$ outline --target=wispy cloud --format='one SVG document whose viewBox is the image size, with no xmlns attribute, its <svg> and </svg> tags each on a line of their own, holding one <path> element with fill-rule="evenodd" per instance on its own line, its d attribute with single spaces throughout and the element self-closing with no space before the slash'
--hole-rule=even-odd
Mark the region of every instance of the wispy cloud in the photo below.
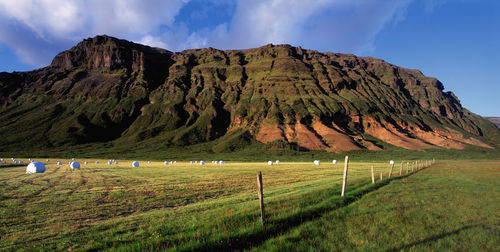
<svg viewBox="0 0 500 252">
<path fill-rule="evenodd" d="M 375 36 L 388 23 L 395 20 L 407 5 L 410 0 L 373 0 L 369 1 L 353 0 L 324 0 L 312 1 L 290 0 L 256 0 L 252 1 L 240 1 L 236 12 L 232 20 L 226 24 L 226 32 L 217 31 L 213 33 L 209 43 L 224 48 L 239 48 L 254 47 L 269 43 L 287 43 L 315 49 L 361 53 L 372 49 Z"/>
<path fill-rule="evenodd" d="M 24 62 L 37 66 L 47 65 L 56 52 L 66 49 L 68 45 L 72 44 L 81 39 L 99 34 L 107 34 L 133 40 L 142 40 L 160 45 L 159 41 L 148 39 L 147 35 L 156 30 L 161 26 L 170 27 L 182 6 L 188 2 L 184 0 L 67 0 L 63 1 L 53 0 L 40 0 L 36 1 L 26 0 L 0 0 L 0 41 L 15 50 Z"/>
<path fill-rule="evenodd" d="M 56 53 L 66 49 L 82 38 L 105 34 L 171 50 L 180 50 L 188 48 L 211 47 L 226 49 L 256 47 L 269 43 L 286 43 L 321 50 L 361 53 L 374 49 L 374 39 L 385 25 L 401 20 L 401 14 L 411 0 L 318 0 L 314 1 L 292 0 L 238 0 L 234 2 L 226 0 L 194 0 L 190 5 L 197 4 L 200 8 L 185 8 L 192 12 L 187 14 L 181 9 L 189 3 L 185 0 L 68 0 L 64 1 L 50 0 L 31 1 L 27 0 L 0 0 L 0 43 L 4 43 L 15 50 L 22 60 L 35 66 L 47 65 Z M 231 16 L 217 23 L 213 23 L 214 11 L 224 7 L 232 7 Z M 198 27 L 191 24 L 204 20 L 213 21 Z"/>
</svg>

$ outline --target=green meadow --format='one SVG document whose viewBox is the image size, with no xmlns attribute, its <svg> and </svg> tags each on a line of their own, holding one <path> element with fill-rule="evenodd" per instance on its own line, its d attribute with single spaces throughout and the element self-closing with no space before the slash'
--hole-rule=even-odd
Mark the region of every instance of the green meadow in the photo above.
<svg viewBox="0 0 500 252">
<path fill-rule="evenodd" d="M 0 164 L 0 250 L 11 251 L 55 250 L 80 251 L 111 250 L 116 251 L 149 250 L 196 251 L 246 250 L 277 251 L 388 250 L 472 250 L 495 251 L 500 247 L 500 162 L 440 161 L 420 170 L 415 169 L 413 161 L 396 160 L 392 176 L 388 178 L 390 167 L 389 162 L 350 162 L 346 195 L 340 197 L 344 165 L 343 159 L 336 164 L 324 159 L 319 167 L 311 162 L 284 162 L 270 166 L 263 162 L 227 162 L 223 165 L 213 164 L 207 159 L 204 166 L 183 161 L 167 165 L 157 161 L 140 161 L 140 168 L 131 167 L 132 160 L 117 160 L 118 164 L 108 165 L 107 160 L 77 159 L 83 166 L 78 170 L 70 170 L 68 162 L 72 160 L 54 159 L 46 164 L 46 173 L 25 175 L 27 159 L 17 159 L 24 160 L 25 165 L 16 165 L 8 161 Z M 263 177 L 266 226 L 262 227 L 257 191 L 257 171 L 262 171 Z M 374 166 L 375 184 L 371 181 L 371 166 Z M 60 160 L 64 165 L 55 165 Z"/>
</svg>

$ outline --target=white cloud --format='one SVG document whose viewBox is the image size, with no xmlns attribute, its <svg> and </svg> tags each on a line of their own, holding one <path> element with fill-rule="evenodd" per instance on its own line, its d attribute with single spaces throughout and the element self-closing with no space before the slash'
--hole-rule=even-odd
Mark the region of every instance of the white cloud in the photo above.
<svg viewBox="0 0 500 252">
<path fill-rule="evenodd" d="M 132 40 L 144 40 L 155 45 L 166 45 L 147 36 L 162 26 L 171 27 L 182 6 L 188 2 L 187 0 L 55 0 L 0 0 L 0 42 L 5 44 L 14 49 L 21 57 L 27 63 L 37 66 L 47 65 L 55 53 L 69 48 L 61 46 L 71 45 L 86 37 L 92 37 L 98 34 L 104 34 Z M 54 49 L 49 57 L 43 51 Z M 27 38 L 30 40 L 22 43 L 17 43 Z"/>
<path fill-rule="evenodd" d="M 402 19 L 400 14 L 411 0 L 373 0 L 369 1 L 355 0 L 324 0 L 312 1 L 290 0 L 272 0 L 268 1 L 260 0 L 247 1 L 241 0 L 238 4 L 237 10 L 233 18 L 225 27 L 226 31 L 222 33 L 220 27 L 214 31 L 208 44 L 213 44 L 218 47 L 225 48 L 240 48 L 257 47 L 269 43 L 279 44 L 284 43 L 302 46 L 313 49 L 359 53 L 373 50 L 373 42 L 376 35 L 384 26 L 397 18 Z"/>
<path fill-rule="evenodd" d="M 188 4 L 186 0 L 16 0 L 0 0 L 0 43 L 4 43 L 15 50 L 25 62 L 38 66 L 47 65 L 55 54 L 70 47 L 82 39 L 100 34 L 105 34 L 175 51 L 191 48 L 212 47 L 227 49 L 258 47 L 268 43 L 280 44 L 285 43 L 326 51 L 361 53 L 373 50 L 375 37 L 387 24 L 400 20 L 406 7 L 411 0 L 317 0 L 313 1 L 295 0 L 239 0 L 232 2 L 225 0 L 193 0 L 200 8 L 189 8 L 192 13 L 183 13 L 182 17 L 178 16 L 182 7 Z M 217 7 L 219 11 L 225 5 L 233 16 L 225 22 L 202 28 L 193 27 L 191 21 L 197 17 L 196 23 L 211 16 L 210 11 Z M 207 5 L 215 5 L 202 15 L 193 15 Z M 444 0 L 427 0 L 439 2 Z"/>
<path fill-rule="evenodd" d="M 136 42 L 138 43 L 154 47 L 165 48 L 168 46 L 163 42 L 162 43 L 161 38 L 150 36 L 152 35 L 146 35 L 140 40 Z"/>
</svg>

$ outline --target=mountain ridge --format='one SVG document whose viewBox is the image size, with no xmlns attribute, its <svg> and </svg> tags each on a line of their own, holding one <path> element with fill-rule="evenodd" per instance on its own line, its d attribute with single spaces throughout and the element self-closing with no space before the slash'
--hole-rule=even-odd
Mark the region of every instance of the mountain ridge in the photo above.
<svg viewBox="0 0 500 252">
<path fill-rule="evenodd" d="M 500 127 L 500 117 L 490 117 L 484 116 L 485 119 L 491 122 L 497 126 L 499 129 Z"/>
<path fill-rule="evenodd" d="M 375 58 L 303 49 L 287 45 L 267 45 L 257 48 L 225 51 L 212 48 L 190 49 L 179 52 L 172 52 L 106 36 L 96 36 L 82 41 L 72 48 L 57 55 L 48 67 L 26 72 L 0 73 L 0 121 L 5 122 L 0 128 L 3 149 L 50 148 L 66 145 L 70 146 L 95 142 L 108 142 L 115 146 L 133 146 L 137 143 L 156 144 L 163 148 L 213 142 L 212 152 L 228 152 L 253 144 L 265 144 L 272 148 L 292 148 L 300 150 L 325 150 L 334 152 L 359 149 L 380 150 L 387 144 L 413 150 L 424 150 L 429 148 L 464 149 L 468 144 L 493 149 L 500 141 L 500 131 L 489 122 L 462 107 L 458 98 L 451 92 L 443 92 L 444 86 L 438 79 L 424 76 L 419 70 L 402 68 Z"/>
</svg>

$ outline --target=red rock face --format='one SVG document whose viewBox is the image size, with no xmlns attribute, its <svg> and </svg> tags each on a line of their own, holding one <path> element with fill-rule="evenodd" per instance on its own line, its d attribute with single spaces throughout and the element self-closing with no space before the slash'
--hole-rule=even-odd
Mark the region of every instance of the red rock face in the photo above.
<svg viewBox="0 0 500 252">
<path fill-rule="evenodd" d="M 269 45 L 252 49 L 223 51 L 211 48 L 191 50 L 175 53 L 105 36 L 98 36 L 83 41 L 69 50 L 58 54 L 49 67 L 22 73 L 0 73 L 0 118 L 5 124 L 0 130 L 0 137 L 10 135 L 20 127 L 51 147 L 65 143 L 76 144 L 97 141 L 130 142 L 153 141 L 174 145 L 188 145 L 216 140 L 226 143 L 233 141 L 256 141 L 269 144 L 281 143 L 297 146 L 302 149 L 336 151 L 363 149 L 380 150 L 383 142 L 407 149 L 446 148 L 463 149 L 467 144 L 490 148 L 500 143 L 500 130 L 463 108 L 455 94 L 444 91 L 443 84 L 436 79 L 424 76 L 420 71 L 397 67 L 379 59 L 334 53 L 325 53 L 284 45 Z M 52 119 L 39 124 L 27 123 L 37 117 Z M 0 143 L 7 149 L 14 140 L 8 143 Z M 24 137 L 21 133 L 18 138 L 22 142 Z"/>
</svg>

